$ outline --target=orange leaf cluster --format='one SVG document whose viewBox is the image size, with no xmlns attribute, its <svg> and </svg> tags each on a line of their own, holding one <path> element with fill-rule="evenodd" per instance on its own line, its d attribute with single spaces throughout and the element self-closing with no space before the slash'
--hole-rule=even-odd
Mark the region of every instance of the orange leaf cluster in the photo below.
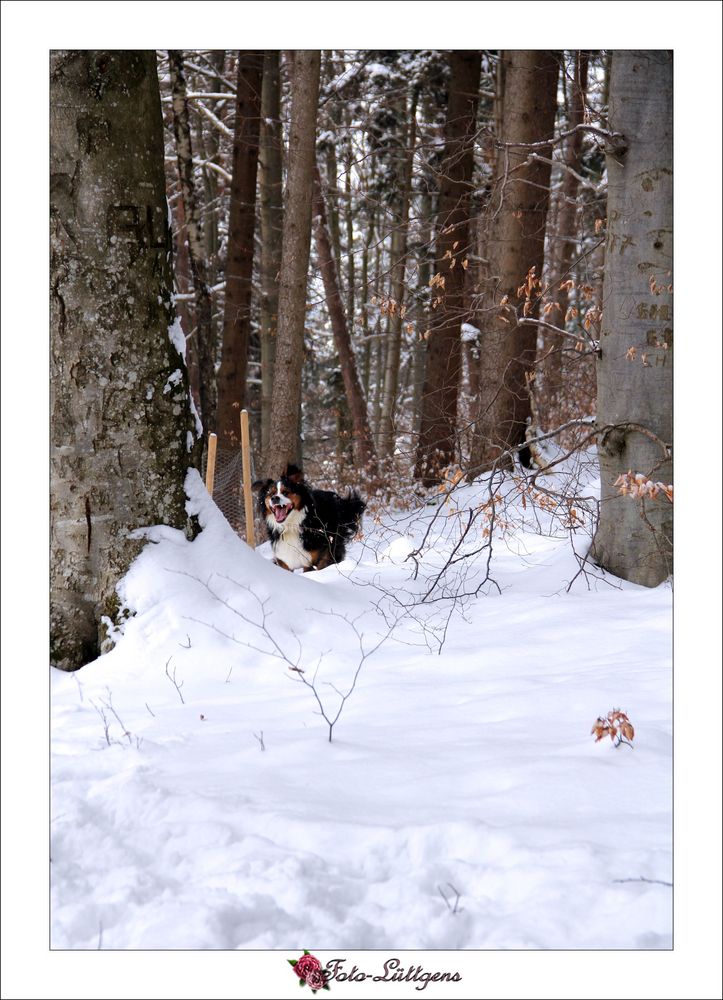
<svg viewBox="0 0 723 1000">
<path fill-rule="evenodd" d="M 541 288 L 541 280 L 535 276 L 536 267 L 534 266 L 529 269 L 522 285 L 517 290 L 517 298 L 525 297 L 528 301 L 535 292 Z"/>
<path fill-rule="evenodd" d="M 591 734 L 595 735 L 597 743 L 608 735 L 616 747 L 622 742 L 630 744 L 634 737 L 634 729 L 627 715 L 619 709 L 613 709 L 604 717 L 598 717 L 591 730 Z"/>
<path fill-rule="evenodd" d="M 673 485 L 660 482 L 654 482 L 641 473 L 633 474 L 631 469 L 628 472 L 619 476 L 613 485 L 618 488 L 618 492 L 622 495 L 628 495 L 635 498 L 648 498 L 655 499 L 662 493 L 672 504 L 673 500 Z"/>
</svg>

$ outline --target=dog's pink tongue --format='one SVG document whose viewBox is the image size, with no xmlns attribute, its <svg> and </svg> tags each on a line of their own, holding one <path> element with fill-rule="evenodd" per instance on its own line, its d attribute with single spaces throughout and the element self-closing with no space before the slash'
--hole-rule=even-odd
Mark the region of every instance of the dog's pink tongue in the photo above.
<svg viewBox="0 0 723 1000">
<path fill-rule="evenodd" d="M 286 507 L 276 507 L 274 510 L 274 515 L 277 522 L 280 523 L 285 520 L 287 515 L 287 511 Z"/>
</svg>

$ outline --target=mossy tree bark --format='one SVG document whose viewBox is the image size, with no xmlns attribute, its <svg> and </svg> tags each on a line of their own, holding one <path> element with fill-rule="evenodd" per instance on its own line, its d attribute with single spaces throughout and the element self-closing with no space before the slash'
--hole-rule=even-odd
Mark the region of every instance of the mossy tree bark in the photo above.
<svg viewBox="0 0 723 1000">
<path fill-rule="evenodd" d="M 668 51 L 614 51 L 611 68 L 609 125 L 613 132 L 622 133 L 624 146 L 608 154 L 608 232 L 606 249 L 600 353 L 597 365 L 599 427 L 613 428 L 602 432 L 598 440 L 601 481 L 600 521 L 593 548 L 594 559 L 606 569 L 623 578 L 645 586 L 656 586 L 672 572 L 672 505 L 666 497 L 636 499 L 619 493 L 614 481 L 626 472 L 641 473 L 655 482 L 672 483 L 672 171 L 672 54 Z"/>
<path fill-rule="evenodd" d="M 169 230 L 163 164 L 163 132 L 155 53 L 147 51 L 59 51 L 51 53 L 51 657 L 56 666 L 76 670 L 101 652 L 106 627 L 119 608 L 115 587 L 144 542 L 128 538 L 130 530 L 161 523 L 186 529 L 184 476 L 196 453 L 185 363 L 168 334 L 174 322 Z M 180 329 L 173 338 L 184 349 Z"/>
</svg>

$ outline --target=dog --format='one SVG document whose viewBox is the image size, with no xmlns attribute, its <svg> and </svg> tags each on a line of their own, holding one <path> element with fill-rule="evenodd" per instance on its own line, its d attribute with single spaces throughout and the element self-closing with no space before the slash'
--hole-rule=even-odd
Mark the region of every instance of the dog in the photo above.
<svg viewBox="0 0 723 1000">
<path fill-rule="evenodd" d="M 275 562 L 278 566 L 291 571 L 301 568 L 304 572 L 323 569 L 344 559 L 346 552 L 346 543 L 352 539 L 359 529 L 366 504 L 357 491 L 351 488 L 345 498 L 335 492 L 310 488 L 304 480 L 301 470 L 290 464 L 277 482 L 271 479 L 253 485 L 259 490 L 258 506 L 267 526 Z"/>
</svg>

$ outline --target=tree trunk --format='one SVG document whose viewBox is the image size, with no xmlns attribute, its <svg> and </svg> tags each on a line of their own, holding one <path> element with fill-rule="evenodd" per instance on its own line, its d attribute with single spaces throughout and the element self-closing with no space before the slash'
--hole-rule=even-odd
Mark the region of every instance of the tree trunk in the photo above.
<svg viewBox="0 0 723 1000">
<path fill-rule="evenodd" d="M 457 399 L 460 370 L 460 330 L 464 317 L 464 280 L 470 251 L 469 232 L 469 210 L 481 62 L 480 51 L 452 51 L 450 88 L 445 129 L 445 152 L 440 185 L 435 277 L 438 283 L 433 290 L 437 307 L 433 312 L 427 344 L 427 365 L 422 405 L 422 418 L 415 473 L 426 487 L 440 482 L 444 469 L 455 460 Z"/>
<path fill-rule="evenodd" d="M 415 331 L 412 403 L 412 441 L 418 441 L 421 428 L 422 405 L 427 357 L 425 336 L 427 328 L 427 315 L 426 304 L 430 289 L 429 284 L 432 272 L 431 267 L 431 249 L 433 241 L 433 230 L 434 209 L 432 194 L 426 189 L 420 197 L 419 220 L 418 282 L 415 312 Z"/>
<path fill-rule="evenodd" d="M 351 117 L 347 108 L 347 122 L 348 132 L 346 146 L 345 173 L 345 212 L 347 247 L 347 294 L 346 313 L 348 325 L 350 330 L 354 328 L 355 314 L 355 264 L 354 241 L 354 226 L 355 208 L 352 198 L 352 173 L 354 165 L 354 154 L 352 146 L 351 136 L 353 131 Z"/>
<path fill-rule="evenodd" d="M 551 324 L 564 329 L 569 303 L 569 294 L 564 282 L 570 277 L 569 272 L 577 251 L 579 237 L 578 226 L 578 204 L 579 182 L 577 176 L 581 171 L 581 157 L 583 145 L 583 131 L 578 131 L 567 138 L 563 162 L 565 166 L 559 193 L 559 208 L 555 222 L 556 248 L 553 267 L 554 287 L 549 299 L 553 306 L 549 314 Z M 543 354 L 547 356 L 544 367 L 544 388 L 551 407 L 556 411 L 563 383 L 563 350 L 565 338 L 553 332 L 542 331 Z M 589 55 L 587 51 L 577 51 L 575 61 L 575 77 L 572 85 L 568 128 L 572 129 L 584 122 Z"/>
<path fill-rule="evenodd" d="M 213 324 L 212 305 L 204 251 L 204 242 L 195 189 L 193 160 L 182 52 L 171 49 L 168 53 L 171 84 L 174 131 L 176 142 L 178 166 L 188 239 L 188 250 L 195 295 L 196 315 L 196 333 L 199 364 L 199 387 L 201 407 L 201 416 L 206 433 L 215 426 L 216 391 L 215 370 L 216 338 Z"/>
<path fill-rule="evenodd" d="M 169 231 L 165 188 L 163 127 L 155 54 L 149 51 L 63 51 L 51 53 L 50 106 L 51 218 L 51 661 L 63 669 L 75 669 L 96 658 L 108 645 L 108 626 L 118 622 L 121 609 L 115 586 L 145 542 L 128 538 L 130 530 L 161 523 L 186 529 L 184 474 L 196 455 L 185 364 L 175 344 L 186 347 L 174 321 Z"/>
<path fill-rule="evenodd" d="M 294 64 L 287 186 L 285 205 L 279 297 L 279 318 L 272 404 L 273 417 L 268 452 L 263 460 L 266 474 L 276 477 L 288 462 L 297 459 L 306 303 L 306 294 L 311 232 L 313 178 L 320 67 L 320 52 L 316 50 L 300 50 L 295 53 Z"/>
<path fill-rule="evenodd" d="M 315 236 L 320 266 L 335 345 L 339 357 L 345 393 L 352 422 L 352 440 L 354 460 L 358 468 L 375 473 L 376 457 L 369 424 L 366 404 L 340 293 L 333 252 L 329 235 L 320 175 L 317 166 L 315 170 L 314 195 Z"/>
<path fill-rule="evenodd" d="M 397 402 L 402 338 L 402 327 L 405 311 L 404 295 L 408 240 L 409 216 L 414 154 L 416 138 L 416 113 L 418 93 L 415 89 L 412 95 L 407 129 L 405 137 L 406 153 L 400 173 L 401 200 L 398 219 L 392 234 L 391 249 L 392 260 L 391 295 L 393 310 L 390 320 L 390 337 L 385 369 L 379 437 L 381 458 L 389 457 L 393 453 L 396 438 L 395 431 L 395 414 Z"/>
<path fill-rule="evenodd" d="M 261 356 L 261 450 L 264 455 L 268 448 L 271 423 L 271 410 L 278 315 L 278 293 L 281 264 L 281 247 L 283 216 L 282 164 L 282 136 L 280 102 L 280 75 L 279 54 L 278 50 L 267 50 L 265 54 L 262 89 L 261 130 L 261 143 L 259 156 L 260 178 L 259 196 L 260 206 L 261 251 L 260 260 L 261 303 L 260 318 Z"/>
<path fill-rule="evenodd" d="M 480 316 L 480 399 L 471 457 L 472 467 L 489 468 L 506 450 L 522 444 L 531 410 L 526 377 L 532 370 L 536 352 L 536 325 L 517 323 L 518 312 L 537 319 L 539 289 L 533 287 L 528 297 L 517 294 L 531 269 L 533 280 L 542 278 L 546 220 L 549 198 L 550 164 L 538 159 L 522 167 L 531 152 L 521 145 L 553 138 L 559 65 L 558 53 L 540 50 L 516 50 L 502 53 L 504 85 L 502 141 L 506 144 L 498 156 L 496 185 L 490 198 L 487 252 L 489 271 L 484 307 Z M 542 157 L 551 158 L 550 146 L 536 150 Z"/>
<path fill-rule="evenodd" d="M 220 180 L 218 173 L 206 165 L 203 169 L 203 177 L 205 204 L 209 207 L 204 228 L 204 245 L 210 285 L 216 283 L 219 266 L 219 220 L 220 212 L 217 207 L 219 194 Z M 217 72 L 217 77 L 211 80 L 210 86 L 213 92 L 221 93 L 226 85 L 222 78 L 226 56 L 226 50 L 214 50 L 209 53 L 209 62 Z M 203 147 L 207 161 L 216 163 L 219 155 L 219 133 L 215 126 L 205 127 Z M 216 99 L 213 103 L 213 112 L 218 116 L 225 101 Z M 208 125 L 207 120 L 199 115 L 199 121 Z"/>
<path fill-rule="evenodd" d="M 253 256 L 256 207 L 256 183 L 259 146 L 263 52 L 241 50 L 238 55 L 238 67 L 232 177 L 230 196 L 222 358 L 218 376 L 217 432 L 221 441 L 232 446 L 240 443 L 239 415 L 246 402 L 246 383 L 250 334 Z"/>
<path fill-rule="evenodd" d="M 601 351 L 597 367 L 599 427 L 620 425 L 600 435 L 598 444 L 602 489 L 599 525 L 592 552 L 598 563 L 617 576 L 645 586 L 656 586 L 672 572 L 672 505 L 664 494 L 640 499 L 621 495 L 615 484 L 618 477 L 631 471 L 667 485 L 672 482 L 672 350 L 672 53 L 664 51 L 614 51 L 611 70 L 609 123 L 612 131 L 622 133 L 627 150 L 608 153 L 608 230 L 603 297 Z"/>
</svg>

